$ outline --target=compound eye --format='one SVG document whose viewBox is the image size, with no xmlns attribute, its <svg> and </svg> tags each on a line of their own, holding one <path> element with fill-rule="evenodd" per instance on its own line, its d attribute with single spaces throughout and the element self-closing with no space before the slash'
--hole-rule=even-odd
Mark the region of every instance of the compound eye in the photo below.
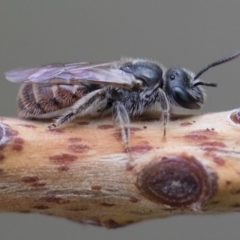
<svg viewBox="0 0 240 240">
<path fill-rule="evenodd" d="M 175 87 L 172 89 L 172 93 L 175 100 L 177 104 L 179 104 L 181 107 L 189 109 L 199 109 L 200 107 L 196 102 L 196 100 L 186 91 L 185 91 L 180 87 Z"/>
</svg>

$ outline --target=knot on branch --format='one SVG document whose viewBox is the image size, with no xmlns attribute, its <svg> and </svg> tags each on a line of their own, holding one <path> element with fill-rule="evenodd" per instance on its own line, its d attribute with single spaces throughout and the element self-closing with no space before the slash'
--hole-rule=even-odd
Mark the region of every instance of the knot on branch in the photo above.
<svg viewBox="0 0 240 240">
<path fill-rule="evenodd" d="M 142 170 L 137 181 L 137 185 L 140 190 L 147 198 L 156 202 L 174 207 L 188 207 L 194 210 L 201 208 L 202 204 L 207 201 L 216 193 L 217 187 L 217 178 L 216 174 L 197 160 L 196 158 L 187 156 L 169 156 L 156 159 Z"/>
<path fill-rule="evenodd" d="M 240 124 L 240 109 L 237 109 L 237 110 L 231 113 L 230 117 L 231 121 L 235 124 Z"/>
</svg>

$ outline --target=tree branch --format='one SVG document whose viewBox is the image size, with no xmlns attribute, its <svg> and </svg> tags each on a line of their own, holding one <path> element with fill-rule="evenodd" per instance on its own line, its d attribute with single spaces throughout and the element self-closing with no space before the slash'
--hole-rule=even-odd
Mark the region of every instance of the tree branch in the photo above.
<svg viewBox="0 0 240 240">
<path fill-rule="evenodd" d="M 131 123 L 131 137 L 130 144 L 132 152 L 131 156 L 124 149 L 119 128 L 113 125 L 111 119 L 102 119 L 80 120 L 55 130 L 47 130 L 47 123 L 6 118 L 0 118 L 0 211 L 11 212 L 33 212 L 62 217 L 83 223 L 103 226 L 111 228 L 121 226 L 148 219 L 186 213 L 198 213 L 203 212 L 212 213 L 240 211 L 240 111 L 233 110 L 228 112 L 206 114 L 187 118 L 174 119 L 168 124 L 166 140 L 162 138 L 162 123 L 153 119 L 136 121 Z"/>
</svg>

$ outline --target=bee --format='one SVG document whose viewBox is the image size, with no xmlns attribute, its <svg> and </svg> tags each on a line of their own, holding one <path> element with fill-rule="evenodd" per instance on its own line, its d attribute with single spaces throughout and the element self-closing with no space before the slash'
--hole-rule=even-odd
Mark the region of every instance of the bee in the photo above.
<svg viewBox="0 0 240 240">
<path fill-rule="evenodd" d="M 216 87 L 217 83 L 210 83 L 200 80 L 199 77 L 210 68 L 232 60 L 240 55 L 240 51 L 214 62 L 208 65 L 196 74 L 184 68 L 178 67 L 174 67 L 167 69 L 160 64 L 156 62 L 143 59 L 123 59 L 118 61 L 100 64 L 93 64 L 85 62 L 64 64 L 53 64 L 35 68 L 13 70 L 5 73 L 6 79 L 10 81 L 18 83 L 23 82 L 19 92 L 17 100 L 19 116 L 23 118 L 33 118 L 37 119 L 48 118 L 58 118 L 49 127 L 50 129 L 55 128 L 65 123 L 72 121 L 77 117 L 81 117 L 93 113 L 103 114 L 111 109 L 113 118 L 117 121 L 121 128 L 123 141 L 128 149 L 130 133 L 129 130 L 130 118 L 142 115 L 147 110 L 157 105 L 162 112 L 163 126 L 163 136 L 166 137 L 166 125 L 169 120 L 170 106 L 172 105 L 187 109 L 199 109 L 205 100 L 205 95 L 202 86 Z"/>
</svg>

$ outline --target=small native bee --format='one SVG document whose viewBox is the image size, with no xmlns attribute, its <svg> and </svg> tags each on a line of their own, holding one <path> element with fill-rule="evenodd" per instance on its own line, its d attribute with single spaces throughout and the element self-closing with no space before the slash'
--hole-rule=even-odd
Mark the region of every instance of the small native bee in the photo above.
<svg viewBox="0 0 240 240">
<path fill-rule="evenodd" d="M 54 128 L 67 122 L 71 121 L 78 116 L 83 116 L 90 113 L 104 113 L 108 110 L 112 110 L 113 118 L 118 121 L 122 130 L 122 137 L 128 148 L 130 117 L 135 117 L 143 114 L 146 110 L 151 108 L 158 104 L 163 114 L 163 135 L 166 136 L 166 127 L 169 117 L 170 104 L 188 109 L 199 109 L 204 102 L 204 92 L 201 86 L 207 86 L 216 87 L 218 84 L 204 82 L 198 78 L 209 69 L 213 67 L 231 60 L 239 56 L 240 52 L 237 53 L 214 62 L 203 69 L 196 75 L 190 71 L 183 68 L 175 67 L 166 69 L 161 65 L 156 62 L 142 59 L 124 59 L 114 62 L 99 64 L 82 63 L 56 64 L 46 65 L 39 68 L 21 69 L 13 70 L 5 73 L 7 80 L 14 82 L 24 82 L 17 97 L 19 116 L 25 118 L 51 118 L 58 117 L 56 121 L 49 126 L 49 128 Z"/>
</svg>

